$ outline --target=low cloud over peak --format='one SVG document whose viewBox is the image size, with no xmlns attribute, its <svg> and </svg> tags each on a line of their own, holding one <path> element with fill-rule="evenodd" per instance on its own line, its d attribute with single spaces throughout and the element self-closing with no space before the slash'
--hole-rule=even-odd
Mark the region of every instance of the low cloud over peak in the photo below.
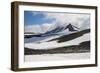
<svg viewBox="0 0 100 73">
<path fill-rule="evenodd" d="M 59 26 L 66 26 L 70 23 L 75 26 L 81 29 L 85 29 L 90 28 L 90 14 L 84 14 L 80 13 L 82 14 L 78 13 L 67 13 L 63 12 L 65 13 L 61 12 L 63 13 L 55 12 L 37 12 L 39 11 L 35 12 L 37 11 L 33 12 L 35 11 L 29 11 L 31 12 L 34 19 L 37 20 L 35 21 L 40 23 L 38 24 L 34 24 L 34 23 L 30 25 L 25 25 L 25 32 L 29 32 L 40 33 L 44 33 L 53 29 Z M 34 17 L 38 16 L 37 18 L 34 18 Z M 40 15 L 41 19 L 39 18 Z M 41 21 L 42 18 L 42 23 Z"/>
</svg>

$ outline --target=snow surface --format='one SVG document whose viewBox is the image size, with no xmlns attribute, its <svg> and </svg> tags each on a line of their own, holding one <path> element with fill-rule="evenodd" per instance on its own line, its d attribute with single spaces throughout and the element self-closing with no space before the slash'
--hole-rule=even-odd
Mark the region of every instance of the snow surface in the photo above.
<svg viewBox="0 0 100 73">
<path fill-rule="evenodd" d="M 65 61 L 70 60 L 76 60 L 89 59 L 90 57 L 90 53 L 68 53 L 66 54 L 49 54 L 35 55 L 25 55 L 25 62 L 29 62 L 40 61 L 59 61 L 64 60 L 62 61 L 67 60 Z"/>
<path fill-rule="evenodd" d="M 86 41 L 90 41 L 90 33 L 88 33 L 84 34 L 84 35 L 69 41 L 64 42 L 60 43 L 57 42 L 58 40 L 46 42 L 38 43 L 33 43 L 35 42 L 29 43 L 25 43 L 25 47 L 27 48 L 34 49 L 54 49 L 55 48 L 69 46 L 74 45 L 78 45 L 82 42 Z"/>
</svg>

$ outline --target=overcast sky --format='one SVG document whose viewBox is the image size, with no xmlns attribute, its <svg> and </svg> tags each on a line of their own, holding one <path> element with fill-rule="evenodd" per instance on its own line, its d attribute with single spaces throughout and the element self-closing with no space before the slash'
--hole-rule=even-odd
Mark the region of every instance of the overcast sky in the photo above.
<svg viewBox="0 0 100 73">
<path fill-rule="evenodd" d="M 81 29 L 91 28 L 90 27 L 90 14 L 88 14 L 80 13 L 82 14 L 78 13 L 65 13 L 61 12 L 63 13 L 55 12 L 44 12 L 40 11 L 42 12 L 38 11 L 24 11 L 24 18 L 25 32 L 32 32 L 39 33 L 43 33 L 49 30 L 51 30 L 57 27 L 58 26 L 65 26 L 69 24 L 70 23 L 75 26 Z"/>
</svg>

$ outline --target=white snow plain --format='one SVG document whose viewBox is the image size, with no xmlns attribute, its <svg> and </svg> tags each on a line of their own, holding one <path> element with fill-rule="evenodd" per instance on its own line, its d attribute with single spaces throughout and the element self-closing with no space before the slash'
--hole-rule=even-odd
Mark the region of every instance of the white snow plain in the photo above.
<svg viewBox="0 0 100 73">
<path fill-rule="evenodd" d="M 63 60 L 61 61 L 68 60 L 76 60 L 89 59 L 90 57 L 90 53 L 70 53 L 64 54 L 66 53 L 62 54 L 48 54 L 34 55 L 25 55 L 25 62 L 32 62 L 36 61 L 34 62 L 41 61 L 60 61 Z"/>
</svg>

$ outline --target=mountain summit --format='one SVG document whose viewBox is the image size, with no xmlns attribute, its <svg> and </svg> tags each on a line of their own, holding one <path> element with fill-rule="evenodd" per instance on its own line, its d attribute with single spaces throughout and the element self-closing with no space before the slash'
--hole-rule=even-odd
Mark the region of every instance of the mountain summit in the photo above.
<svg viewBox="0 0 100 73">
<path fill-rule="evenodd" d="M 54 29 L 50 31 L 48 31 L 44 34 L 54 34 L 55 32 L 55 34 L 65 30 L 67 29 L 72 32 L 73 31 L 78 31 L 79 28 L 75 26 L 70 23 L 68 25 L 64 27 L 60 26 L 59 26 Z"/>
<path fill-rule="evenodd" d="M 70 23 L 69 22 L 69 26 L 68 24 L 65 29 L 68 29 L 70 31 L 76 31 L 80 28 L 78 28 Z"/>
</svg>

